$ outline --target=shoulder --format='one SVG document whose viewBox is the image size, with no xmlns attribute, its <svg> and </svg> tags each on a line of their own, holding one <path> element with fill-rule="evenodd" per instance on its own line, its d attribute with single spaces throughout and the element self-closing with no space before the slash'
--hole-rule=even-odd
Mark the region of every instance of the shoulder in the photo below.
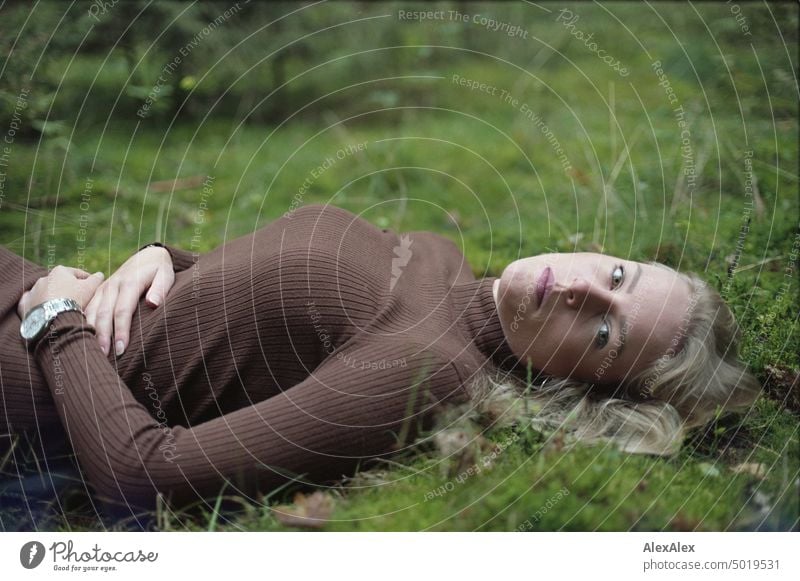
<svg viewBox="0 0 800 581">
<path fill-rule="evenodd" d="M 455 283 L 467 282 L 475 279 L 472 268 L 458 244 L 446 236 L 434 232 L 422 230 L 418 231 L 407 231 L 402 234 L 400 240 L 409 253 L 421 257 L 441 274 L 441 279 L 449 286 Z"/>
<path fill-rule="evenodd" d="M 353 221 L 360 219 L 357 215 L 350 211 L 340 207 L 328 204 L 313 203 L 289 209 L 282 217 L 292 220 L 296 219 L 305 221 L 310 220 L 316 220 L 316 221 L 329 219 Z"/>
<path fill-rule="evenodd" d="M 337 206 L 326 204 L 308 204 L 286 212 L 281 219 L 284 227 L 294 231 L 301 231 L 312 237 L 322 237 L 328 244 L 334 239 L 368 240 L 373 241 L 383 239 L 382 232 L 378 227 L 360 215 L 346 209 Z"/>
<path fill-rule="evenodd" d="M 418 230 L 404 232 L 403 235 L 407 236 L 411 239 L 424 240 L 428 244 L 442 249 L 447 252 L 463 258 L 463 254 L 455 242 L 443 235 L 430 231 Z"/>
</svg>

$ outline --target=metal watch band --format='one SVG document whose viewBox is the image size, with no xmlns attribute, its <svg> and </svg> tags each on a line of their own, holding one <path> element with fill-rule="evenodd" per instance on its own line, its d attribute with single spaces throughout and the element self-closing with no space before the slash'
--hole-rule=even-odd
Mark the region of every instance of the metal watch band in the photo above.
<svg viewBox="0 0 800 581">
<path fill-rule="evenodd" d="M 82 308 L 74 299 L 68 298 L 56 298 L 45 302 L 43 305 L 45 312 L 48 326 L 58 313 L 69 311 L 77 311 L 84 315 Z"/>
</svg>

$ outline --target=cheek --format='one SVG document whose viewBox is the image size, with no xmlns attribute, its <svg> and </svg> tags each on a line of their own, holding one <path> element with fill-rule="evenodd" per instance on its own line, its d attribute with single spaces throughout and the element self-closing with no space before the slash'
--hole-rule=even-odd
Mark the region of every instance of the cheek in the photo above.
<svg viewBox="0 0 800 581">
<path fill-rule="evenodd" d="M 539 339 L 544 343 L 548 344 L 552 350 L 570 351 L 576 343 L 580 341 L 582 336 L 581 332 L 580 323 L 573 312 L 566 311 L 563 309 L 555 309 L 542 320 L 538 321 L 538 325 L 540 329 Z"/>
<path fill-rule="evenodd" d="M 540 369 L 557 376 L 564 377 L 569 374 L 573 375 L 587 368 L 587 362 L 591 356 L 592 343 L 583 333 L 570 328 L 568 323 L 561 328 L 557 330 L 551 326 L 549 330 L 542 333 L 536 340 L 532 352 L 534 363 L 540 365 Z"/>
</svg>

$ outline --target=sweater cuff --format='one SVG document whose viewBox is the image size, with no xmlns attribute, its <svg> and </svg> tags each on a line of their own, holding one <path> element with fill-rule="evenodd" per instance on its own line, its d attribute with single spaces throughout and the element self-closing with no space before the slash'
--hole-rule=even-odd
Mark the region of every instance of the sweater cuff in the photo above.
<svg viewBox="0 0 800 581">
<path fill-rule="evenodd" d="M 169 253 L 171 257 L 174 271 L 176 273 L 180 272 L 189 268 L 195 263 L 195 253 L 181 249 L 171 245 L 167 245 L 159 242 L 155 242 L 144 245 L 138 250 L 140 251 L 149 246 L 156 246 L 165 248 Z"/>
<path fill-rule="evenodd" d="M 77 311 L 65 311 L 58 314 L 50 324 L 46 332 L 39 338 L 35 342 L 33 346 L 33 352 L 36 359 L 42 364 L 43 362 L 42 358 L 47 351 L 48 345 L 61 341 L 60 337 L 63 335 L 82 335 L 86 330 L 95 336 L 95 328 L 87 322 L 85 315 Z M 51 354 L 55 360 L 58 356 L 58 352 L 54 350 Z M 95 342 L 99 350 L 99 343 Z"/>
</svg>

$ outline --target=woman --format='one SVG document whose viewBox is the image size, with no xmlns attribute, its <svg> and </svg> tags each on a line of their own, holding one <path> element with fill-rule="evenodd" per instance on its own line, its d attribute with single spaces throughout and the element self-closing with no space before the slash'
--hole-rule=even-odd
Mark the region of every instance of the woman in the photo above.
<svg viewBox="0 0 800 581">
<path fill-rule="evenodd" d="M 342 208 L 313 205 L 300 208 L 262 228 L 199 256 L 173 247 L 143 249 L 108 280 L 64 267 L 47 271 L 5 251 L 2 260 L 8 286 L 0 315 L 3 406 L 0 432 L 40 431 L 70 442 L 91 487 L 100 498 L 152 509 L 159 493 L 177 505 L 215 496 L 221 491 L 250 495 L 295 479 L 319 482 L 351 474 L 363 460 L 400 451 L 431 433 L 444 404 L 474 408 L 505 422 L 527 418 L 541 428 L 562 428 L 581 441 L 610 441 L 628 451 L 669 454 L 679 445 L 683 428 L 705 423 L 718 408 L 735 409 L 751 404 L 759 387 L 735 356 L 734 319 L 717 294 L 699 280 L 656 264 L 642 264 L 597 254 L 540 255 L 512 262 L 499 277 L 477 279 L 453 242 L 429 232 L 396 233 L 379 229 Z M 27 347 L 19 336 L 20 319 L 37 304 L 56 298 L 73 298 L 84 310 L 61 311 Z M 118 356 L 111 347 L 111 326 L 121 344 Z M 533 389 L 523 380 L 532 368 L 537 370 Z"/>
</svg>

